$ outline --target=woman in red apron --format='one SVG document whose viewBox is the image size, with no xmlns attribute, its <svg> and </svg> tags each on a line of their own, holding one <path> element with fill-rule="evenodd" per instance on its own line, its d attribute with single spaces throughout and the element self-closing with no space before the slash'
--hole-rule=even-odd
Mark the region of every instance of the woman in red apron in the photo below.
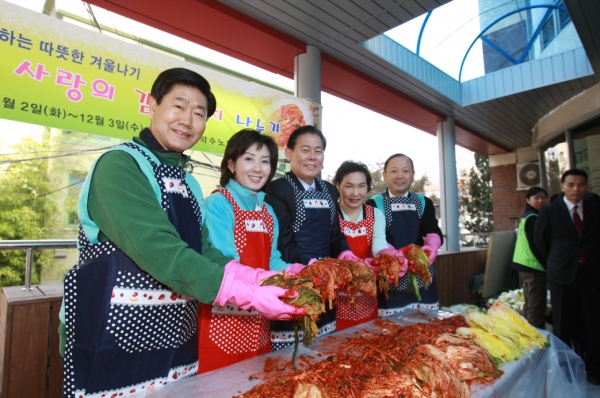
<svg viewBox="0 0 600 398">
<path fill-rule="evenodd" d="M 278 151 L 273 139 L 254 130 L 245 129 L 232 136 L 227 145 L 221 167 L 220 185 L 224 187 L 213 192 L 205 201 L 207 217 L 206 222 L 211 245 L 221 251 L 224 255 L 233 257 L 243 264 L 264 271 L 257 274 L 257 281 L 272 275 L 278 271 L 269 271 L 270 267 L 274 269 L 292 271 L 299 267 L 291 267 L 281 259 L 281 255 L 273 243 L 277 238 L 278 224 L 270 206 L 264 202 L 264 189 L 275 173 Z M 270 335 L 270 321 L 255 311 L 242 310 L 230 303 L 225 306 L 213 305 L 202 305 L 199 320 L 199 373 L 214 370 L 263 353 L 271 352 Z"/>
<path fill-rule="evenodd" d="M 385 216 L 379 209 L 364 204 L 367 194 L 371 188 L 371 175 L 366 165 L 360 162 L 346 161 L 337 170 L 334 178 L 334 182 L 340 194 L 340 201 L 337 208 L 341 231 L 345 235 L 347 243 L 354 255 L 361 259 L 366 259 L 365 263 L 370 264 L 370 259 L 381 253 L 390 253 L 398 256 L 398 251 L 388 249 L 385 232 Z M 377 318 L 378 314 L 377 298 L 366 295 L 357 295 L 353 303 L 349 296 L 340 294 L 336 308 L 337 330 L 342 330 Z"/>
</svg>

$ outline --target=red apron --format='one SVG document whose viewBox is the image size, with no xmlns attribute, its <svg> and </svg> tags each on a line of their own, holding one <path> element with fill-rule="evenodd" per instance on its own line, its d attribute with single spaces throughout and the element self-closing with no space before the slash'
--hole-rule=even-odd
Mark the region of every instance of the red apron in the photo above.
<svg viewBox="0 0 600 398">
<path fill-rule="evenodd" d="M 216 305 L 200 304 L 199 329 L 199 367 L 198 374 L 218 369 L 261 354 L 270 352 L 270 321 L 254 310 L 249 311 L 240 309 L 232 304 L 227 304 L 223 307 Z M 241 209 L 228 190 L 220 189 L 213 192 L 218 192 L 225 196 L 233 206 L 235 223 L 234 230 L 235 245 L 242 264 L 256 268 L 269 269 L 270 258 L 274 227 L 273 220 L 264 203 L 260 211 L 249 211 Z"/>
<path fill-rule="evenodd" d="M 340 294 L 338 298 L 336 309 L 337 325 L 338 331 L 378 318 L 378 314 L 377 297 L 373 297 L 360 294 L 355 297 L 354 303 L 351 302 L 351 297 L 346 295 Z M 362 259 L 372 256 L 371 248 L 374 223 L 375 223 L 373 206 L 364 205 L 364 219 L 356 223 L 344 220 L 342 214 L 338 213 L 340 224 L 340 228 L 346 237 L 346 240 L 353 254 Z"/>
</svg>

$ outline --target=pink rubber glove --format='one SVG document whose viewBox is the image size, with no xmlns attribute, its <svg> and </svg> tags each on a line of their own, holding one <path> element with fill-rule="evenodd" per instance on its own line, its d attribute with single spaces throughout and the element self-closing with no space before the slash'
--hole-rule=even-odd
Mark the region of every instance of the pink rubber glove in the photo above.
<svg viewBox="0 0 600 398">
<path fill-rule="evenodd" d="M 301 316 L 306 314 L 304 309 L 300 309 L 289 305 L 280 300 L 280 297 L 289 296 L 287 290 L 274 286 L 261 286 L 244 281 L 236 278 L 235 274 L 226 269 L 222 283 L 216 298 L 213 303 L 222 306 L 226 303 L 234 304 L 243 309 L 249 310 L 253 308 L 268 319 L 283 320 L 289 320 L 294 315 Z"/>
<path fill-rule="evenodd" d="M 298 263 L 294 263 L 286 268 L 285 271 L 287 273 L 292 275 L 296 275 L 299 274 L 302 269 L 305 268 L 305 265 Z"/>
<path fill-rule="evenodd" d="M 422 250 L 430 250 L 429 258 L 430 262 L 429 265 L 431 265 L 435 260 L 438 254 L 439 249 L 441 246 L 441 239 L 439 235 L 434 233 L 431 233 L 426 235 L 423 246 L 422 245 Z"/>
<path fill-rule="evenodd" d="M 378 260 L 377 260 L 373 258 L 365 258 L 363 261 L 363 262 L 374 274 L 376 279 L 378 276 L 378 275 L 380 268 L 377 264 L 378 264 Z"/>
<path fill-rule="evenodd" d="M 278 273 L 277 271 L 272 271 L 249 267 L 239 263 L 237 260 L 233 260 L 226 264 L 225 268 L 226 272 L 232 272 L 236 278 L 249 283 L 254 284 L 258 284 L 261 280 L 269 277 L 274 275 Z"/>
<path fill-rule="evenodd" d="M 339 260 L 346 261 L 358 262 L 364 264 L 364 261 L 353 254 L 351 250 L 346 250 L 339 254 L 340 255 L 336 258 Z"/>
<path fill-rule="evenodd" d="M 401 262 L 401 266 L 398 277 L 399 279 L 403 277 L 407 273 L 409 266 L 409 265 L 413 262 L 409 260 L 402 256 L 401 259 L 399 256 L 399 258 Z"/>
<path fill-rule="evenodd" d="M 397 250 L 390 244 L 388 244 L 388 248 L 383 249 L 378 252 L 377 255 L 382 254 L 390 254 L 394 255 L 399 259 L 401 266 L 398 276 L 398 279 L 402 278 L 407 272 L 408 270 L 409 264 L 409 260 L 406 259 L 403 254 L 401 250 Z"/>
<path fill-rule="evenodd" d="M 390 254 L 398 256 L 398 252 L 392 245 L 388 243 L 388 247 L 381 250 L 377 253 L 376 252 L 376 256 L 382 254 Z"/>
</svg>

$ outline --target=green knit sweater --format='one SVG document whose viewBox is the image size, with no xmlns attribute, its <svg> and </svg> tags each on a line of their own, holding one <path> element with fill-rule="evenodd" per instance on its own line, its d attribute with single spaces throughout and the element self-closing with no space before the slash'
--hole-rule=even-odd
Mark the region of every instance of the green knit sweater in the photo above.
<svg viewBox="0 0 600 398">
<path fill-rule="evenodd" d="M 190 248 L 179 236 L 175 228 L 170 222 L 166 213 L 161 207 L 149 182 L 139 169 L 134 159 L 123 151 L 111 151 L 102 156 L 97 163 L 91 182 L 88 203 L 89 214 L 101 231 L 98 240 L 103 241 L 110 240 L 115 244 L 143 270 L 178 293 L 192 296 L 204 303 L 213 303 L 219 290 L 224 272 L 224 266 L 233 258 L 223 256 L 220 251 L 210 246 L 207 228 L 202 229 L 202 256 Z M 190 158 L 172 151 L 168 152 L 154 148 L 137 136 L 133 141 L 150 149 L 164 165 L 184 165 Z"/>
<path fill-rule="evenodd" d="M 204 303 L 212 303 L 218 293 L 224 274 L 224 266 L 233 258 L 224 256 L 209 244 L 207 228 L 202 227 L 202 256 L 192 249 L 182 240 L 158 202 L 150 183 L 139 168 L 135 160 L 128 154 L 122 151 L 111 151 L 101 156 L 96 165 L 91 181 L 88 202 L 88 209 L 90 216 L 100 230 L 98 240 L 102 242 L 110 240 L 116 245 L 143 270 L 178 293 L 192 296 Z M 146 133 L 146 141 L 138 137 L 134 138 L 135 142 L 151 150 L 161 163 L 167 165 L 185 165 L 190 157 L 178 153 L 157 148 L 157 144 L 153 138 Z M 61 355 L 63 355 L 66 338 L 65 327 L 61 322 L 59 329 Z"/>
</svg>

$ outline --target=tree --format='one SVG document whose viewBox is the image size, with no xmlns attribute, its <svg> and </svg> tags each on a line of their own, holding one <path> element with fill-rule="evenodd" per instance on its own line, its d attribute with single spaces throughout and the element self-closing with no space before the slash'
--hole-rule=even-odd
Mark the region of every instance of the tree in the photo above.
<svg viewBox="0 0 600 398">
<path fill-rule="evenodd" d="M 471 168 L 469 175 L 469 184 L 468 195 L 463 195 L 462 198 L 465 210 L 463 213 L 463 224 L 466 229 L 472 233 L 488 233 L 493 231 L 493 217 L 491 177 L 491 171 L 489 165 L 489 157 L 474 153 L 476 166 Z M 482 239 L 485 244 L 488 240 L 486 236 L 479 239 L 474 239 L 472 242 Z"/>
<path fill-rule="evenodd" d="M 423 174 L 421 178 L 414 180 L 411 186 L 410 190 L 415 193 L 423 194 L 424 196 L 425 192 L 425 186 L 431 185 L 430 184 L 429 178 L 427 174 Z"/>
<path fill-rule="evenodd" d="M 1 159 L 7 166 L 0 171 L 0 182 L 3 192 L 0 196 L 0 240 L 35 240 L 47 238 L 47 234 L 53 226 L 56 207 L 53 201 L 46 195 L 52 191 L 48 175 L 48 159 L 12 162 L 24 155 L 11 155 Z M 15 251 L 0 251 L 0 286 L 24 285 L 26 253 L 23 249 Z M 34 268 L 32 274 L 32 283 L 38 283 L 41 268 L 51 266 L 52 262 L 51 250 L 36 250 L 34 254 Z M 39 152 L 47 149 L 45 143 L 37 143 L 31 139 L 24 139 L 20 144 L 14 147 L 16 153 Z"/>
<path fill-rule="evenodd" d="M 387 185 L 383 179 L 382 174 L 384 163 L 378 162 L 375 166 L 374 170 L 370 171 L 371 177 L 372 179 L 371 190 L 367 196 L 371 197 L 375 196 L 383 192 L 387 189 Z"/>
<path fill-rule="evenodd" d="M 458 176 L 457 183 L 458 193 L 459 223 L 460 233 L 463 233 L 466 229 L 464 224 L 466 217 L 466 208 L 465 199 L 469 197 L 469 171 L 467 168 L 463 168 L 458 171 Z M 465 236 L 460 236 L 461 246 L 473 246 L 475 242 L 474 240 L 470 238 Z"/>
<path fill-rule="evenodd" d="M 561 192 L 560 181 L 561 172 L 558 158 L 557 157 L 554 148 L 547 151 L 547 162 L 548 190 L 549 194 L 559 193 Z"/>
<path fill-rule="evenodd" d="M 371 189 L 368 196 L 372 197 L 383 192 L 387 190 L 387 186 L 382 176 L 383 169 L 384 163 L 379 162 L 374 166 L 376 166 L 375 170 L 371 170 L 370 172 L 372 180 Z M 425 194 L 425 186 L 430 185 L 430 181 L 428 176 L 425 172 L 419 179 L 414 180 L 410 188 L 411 192 Z"/>
<path fill-rule="evenodd" d="M 441 203 L 441 198 L 436 195 L 435 193 L 431 193 L 429 196 L 429 197 L 432 201 L 433 205 L 434 205 L 435 213 L 436 218 L 439 219 L 441 218 L 441 211 L 440 207 Z"/>
</svg>

